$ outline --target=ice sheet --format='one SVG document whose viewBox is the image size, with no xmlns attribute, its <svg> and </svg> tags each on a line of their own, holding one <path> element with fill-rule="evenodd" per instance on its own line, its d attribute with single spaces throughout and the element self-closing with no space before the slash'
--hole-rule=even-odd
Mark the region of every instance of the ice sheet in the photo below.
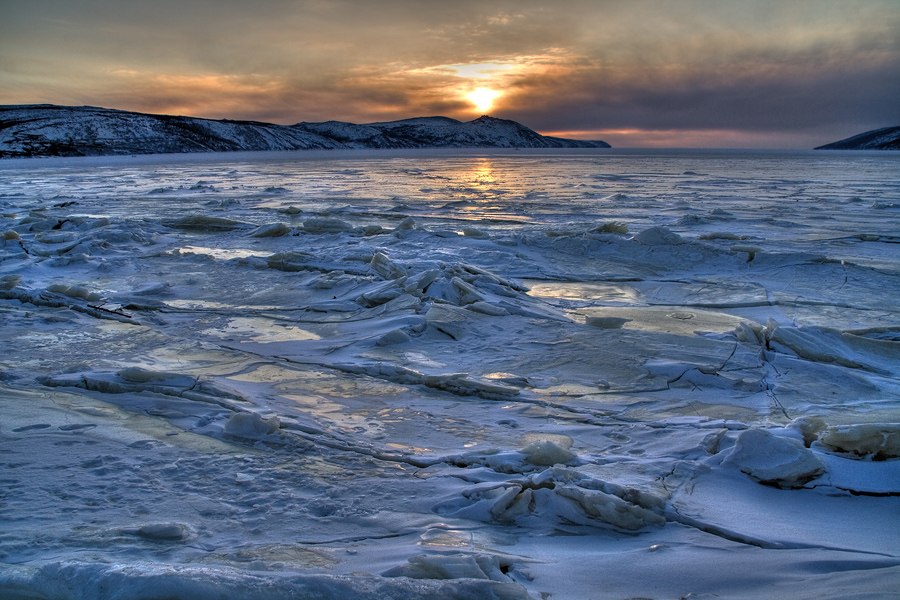
<svg viewBox="0 0 900 600">
<path fill-rule="evenodd" d="M 116 588 L 133 597 L 209 597 L 512 598 L 885 597 L 900 578 L 900 458 L 900 308 L 898 157 L 888 154 L 716 152 L 519 151 L 422 151 L 14 160 L 0 162 L 0 465 L 0 596 L 111 599 Z"/>
</svg>

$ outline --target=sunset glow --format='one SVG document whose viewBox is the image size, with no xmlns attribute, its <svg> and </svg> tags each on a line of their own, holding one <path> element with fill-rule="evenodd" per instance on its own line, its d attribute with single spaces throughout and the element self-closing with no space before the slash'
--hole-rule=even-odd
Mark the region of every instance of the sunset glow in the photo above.
<svg viewBox="0 0 900 600">
<path fill-rule="evenodd" d="M 0 104 L 47 103 L 74 106 L 88 105 L 153 113 L 264 121 L 285 124 L 334 120 L 364 123 L 437 115 L 468 121 L 475 112 L 513 120 L 539 132 L 615 132 L 617 145 L 707 145 L 724 147 L 810 147 L 864 131 L 900 123 L 900 46 L 896 43 L 900 20 L 900 5 L 894 0 L 860 0 L 852 2 L 701 1 L 602 3 L 568 1 L 497 3 L 463 0 L 452 3 L 424 3 L 412 11 L 404 0 L 361 3 L 350 0 L 277 2 L 248 5 L 235 0 L 182 2 L 159 0 L 152 5 L 136 2 L 43 0 L 4 3 L 0 27 Z"/>
<path fill-rule="evenodd" d="M 498 92 L 484 88 L 478 88 L 478 89 L 468 94 L 467 98 L 474 103 L 478 111 L 484 113 L 490 109 L 494 99 L 500 95 Z"/>
</svg>

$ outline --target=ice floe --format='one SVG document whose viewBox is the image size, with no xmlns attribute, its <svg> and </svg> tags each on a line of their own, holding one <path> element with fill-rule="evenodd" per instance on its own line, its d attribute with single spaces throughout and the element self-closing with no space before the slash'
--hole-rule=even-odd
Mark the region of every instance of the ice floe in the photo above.
<svg viewBox="0 0 900 600">
<path fill-rule="evenodd" d="M 120 158 L 0 163 L 0 474 L 5 494 L 0 505 L 0 596 L 52 598 L 180 597 L 205 598 L 634 598 L 645 597 L 797 598 L 890 597 L 900 573 L 896 526 L 900 500 L 900 333 L 896 157 L 768 154 L 618 154 L 476 151 Z"/>
</svg>

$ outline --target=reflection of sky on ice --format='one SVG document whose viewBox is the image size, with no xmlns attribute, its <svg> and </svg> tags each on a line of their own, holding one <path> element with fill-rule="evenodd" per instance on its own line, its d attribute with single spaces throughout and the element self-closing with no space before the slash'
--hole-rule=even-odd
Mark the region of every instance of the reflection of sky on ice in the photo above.
<svg viewBox="0 0 900 600">
<path fill-rule="evenodd" d="M 665 224 L 677 229 L 679 219 L 699 233 L 717 231 L 716 226 L 732 234 L 756 236 L 783 241 L 838 233 L 866 233 L 857 229 L 871 225 L 871 206 L 895 202 L 896 186 L 890 175 L 894 163 L 886 157 L 858 156 L 850 160 L 822 153 L 773 154 L 736 152 L 715 154 L 663 152 L 641 155 L 570 153 L 563 170 L 557 160 L 538 151 L 496 152 L 489 155 L 427 152 L 424 157 L 398 151 L 386 159 L 361 150 L 362 160 L 343 154 L 341 158 L 327 159 L 328 153 L 316 153 L 316 160 L 292 154 L 290 160 L 276 154 L 251 162 L 229 157 L 223 163 L 193 159 L 180 166 L 156 157 L 108 158 L 117 166 L 75 167 L 71 161 L 47 171 L 21 173 L 10 171 L 0 190 L 15 205 L 15 194 L 27 188 L 29 200 L 40 196 L 44 203 L 78 201 L 77 213 L 97 216 L 168 217 L 202 208 L 209 214 L 225 212 L 254 222 L 267 212 L 261 209 L 296 207 L 307 212 L 348 213 L 377 213 L 405 207 L 410 214 L 426 214 L 433 219 L 508 219 L 517 214 L 543 226 L 588 225 L 599 219 L 620 219 L 634 225 Z M 840 207 L 840 220 L 827 213 Z"/>
<path fill-rule="evenodd" d="M 12 451 L 2 468 L 23 475 L 2 516 L 11 526 L 0 549 L 24 570 L 0 573 L 0 584 L 44 593 L 40 581 L 86 582 L 114 577 L 105 562 L 126 552 L 135 593 L 157 567 L 174 586 L 196 577 L 246 592 L 263 570 L 279 573 L 265 588 L 273 595 L 354 573 L 347 586 L 382 585 L 378 598 L 409 585 L 434 598 L 463 586 L 473 597 L 500 589 L 510 597 L 589 597 L 600 568 L 611 598 L 699 593 L 742 598 L 755 587 L 729 591 L 720 582 L 750 577 L 759 586 L 822 594 L 835 583 L 873 591 L 896 576 L 896 545 L 878 519 L 897 510 L 896 483 L 898 460 L 871 460 L 891 443 L 900 394 L 897 307 L 900 215 L 895 156 L 886 154 L 655 152 L 425 151 L 145 157 L 0 163 L 2 305 L 3 439 Z M 838 575 L 808 578 L 808 565 L 829 560 Z M 712 559 L 721 567 L 713 578 L 704 567 Z M 20 454 L 39 457 L 13 469 Z M 741 560 L 720 562 L 723 551 Z"/>
</svg>

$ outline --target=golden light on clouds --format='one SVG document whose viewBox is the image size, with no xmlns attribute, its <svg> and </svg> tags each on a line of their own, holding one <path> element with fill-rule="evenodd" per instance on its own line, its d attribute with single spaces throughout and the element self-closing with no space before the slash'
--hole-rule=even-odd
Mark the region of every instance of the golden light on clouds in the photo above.
<svg viewBox="0 0 900 600">
<path fill-rule="evenodd" d="M 511 72 L 514 68 L 514 64 L 494 63 L 481 63 L 479 64 L 471 64 L 451 65 L 446 67 L 455 71 L 455 75 L 459 77 L 478 78 L 486 79 Z"/>
<path fill-rule="evenodd" d="M 573 56 L 562 49 L 551 48 L 546 53 L 508 56 L 496 56 L 484 59 L 478 62 L 439 64 L 401 70 L 395 74 L 402 79 L 411 76 L 428 82 L 418 96 L 425 99 L 428 88 L 446 97 L 465 98 L 473 104 L 473 110 L 484 114 L 494 106 L 494 101 L 500 97 L 504 97 L 504 107 L 508 109 L 516 102 L 515 91 L 523 81 L 551 73 L 570 72 Z"/>
<path fill-rule="evenodd" d="M 494 99 L 500 95 L 500 93 L 496 91 L 481 87 L 468 94 L 467 93 L 467 98 L 472 101 L 480 112 L 484 113 L 490 109 Z"/>
<path fill-rule="evenodd" d="M 153 4 L 112 0 L 0 2 L 0 104 L 46 103 L 95 106 L 200 117 L 258 120 L 287 124 L 333 119 L 361 123 L 438 115 L 465 120 L 485 114 L 517 121 L 542 133 L 573 132 L 580 138 L 603 139 L 617 146 L 671 145 L 808 147 L 898 122 L 900 4 L 895 0 L 857 0 L 853 2 L 701 1 L 564 2 L 456 0 L 450 3 L 397 0 L 281 0 L 270 2 L 156 0 Z M 771 132 L 784 132 L 776 142 Z"/>
</svg>

